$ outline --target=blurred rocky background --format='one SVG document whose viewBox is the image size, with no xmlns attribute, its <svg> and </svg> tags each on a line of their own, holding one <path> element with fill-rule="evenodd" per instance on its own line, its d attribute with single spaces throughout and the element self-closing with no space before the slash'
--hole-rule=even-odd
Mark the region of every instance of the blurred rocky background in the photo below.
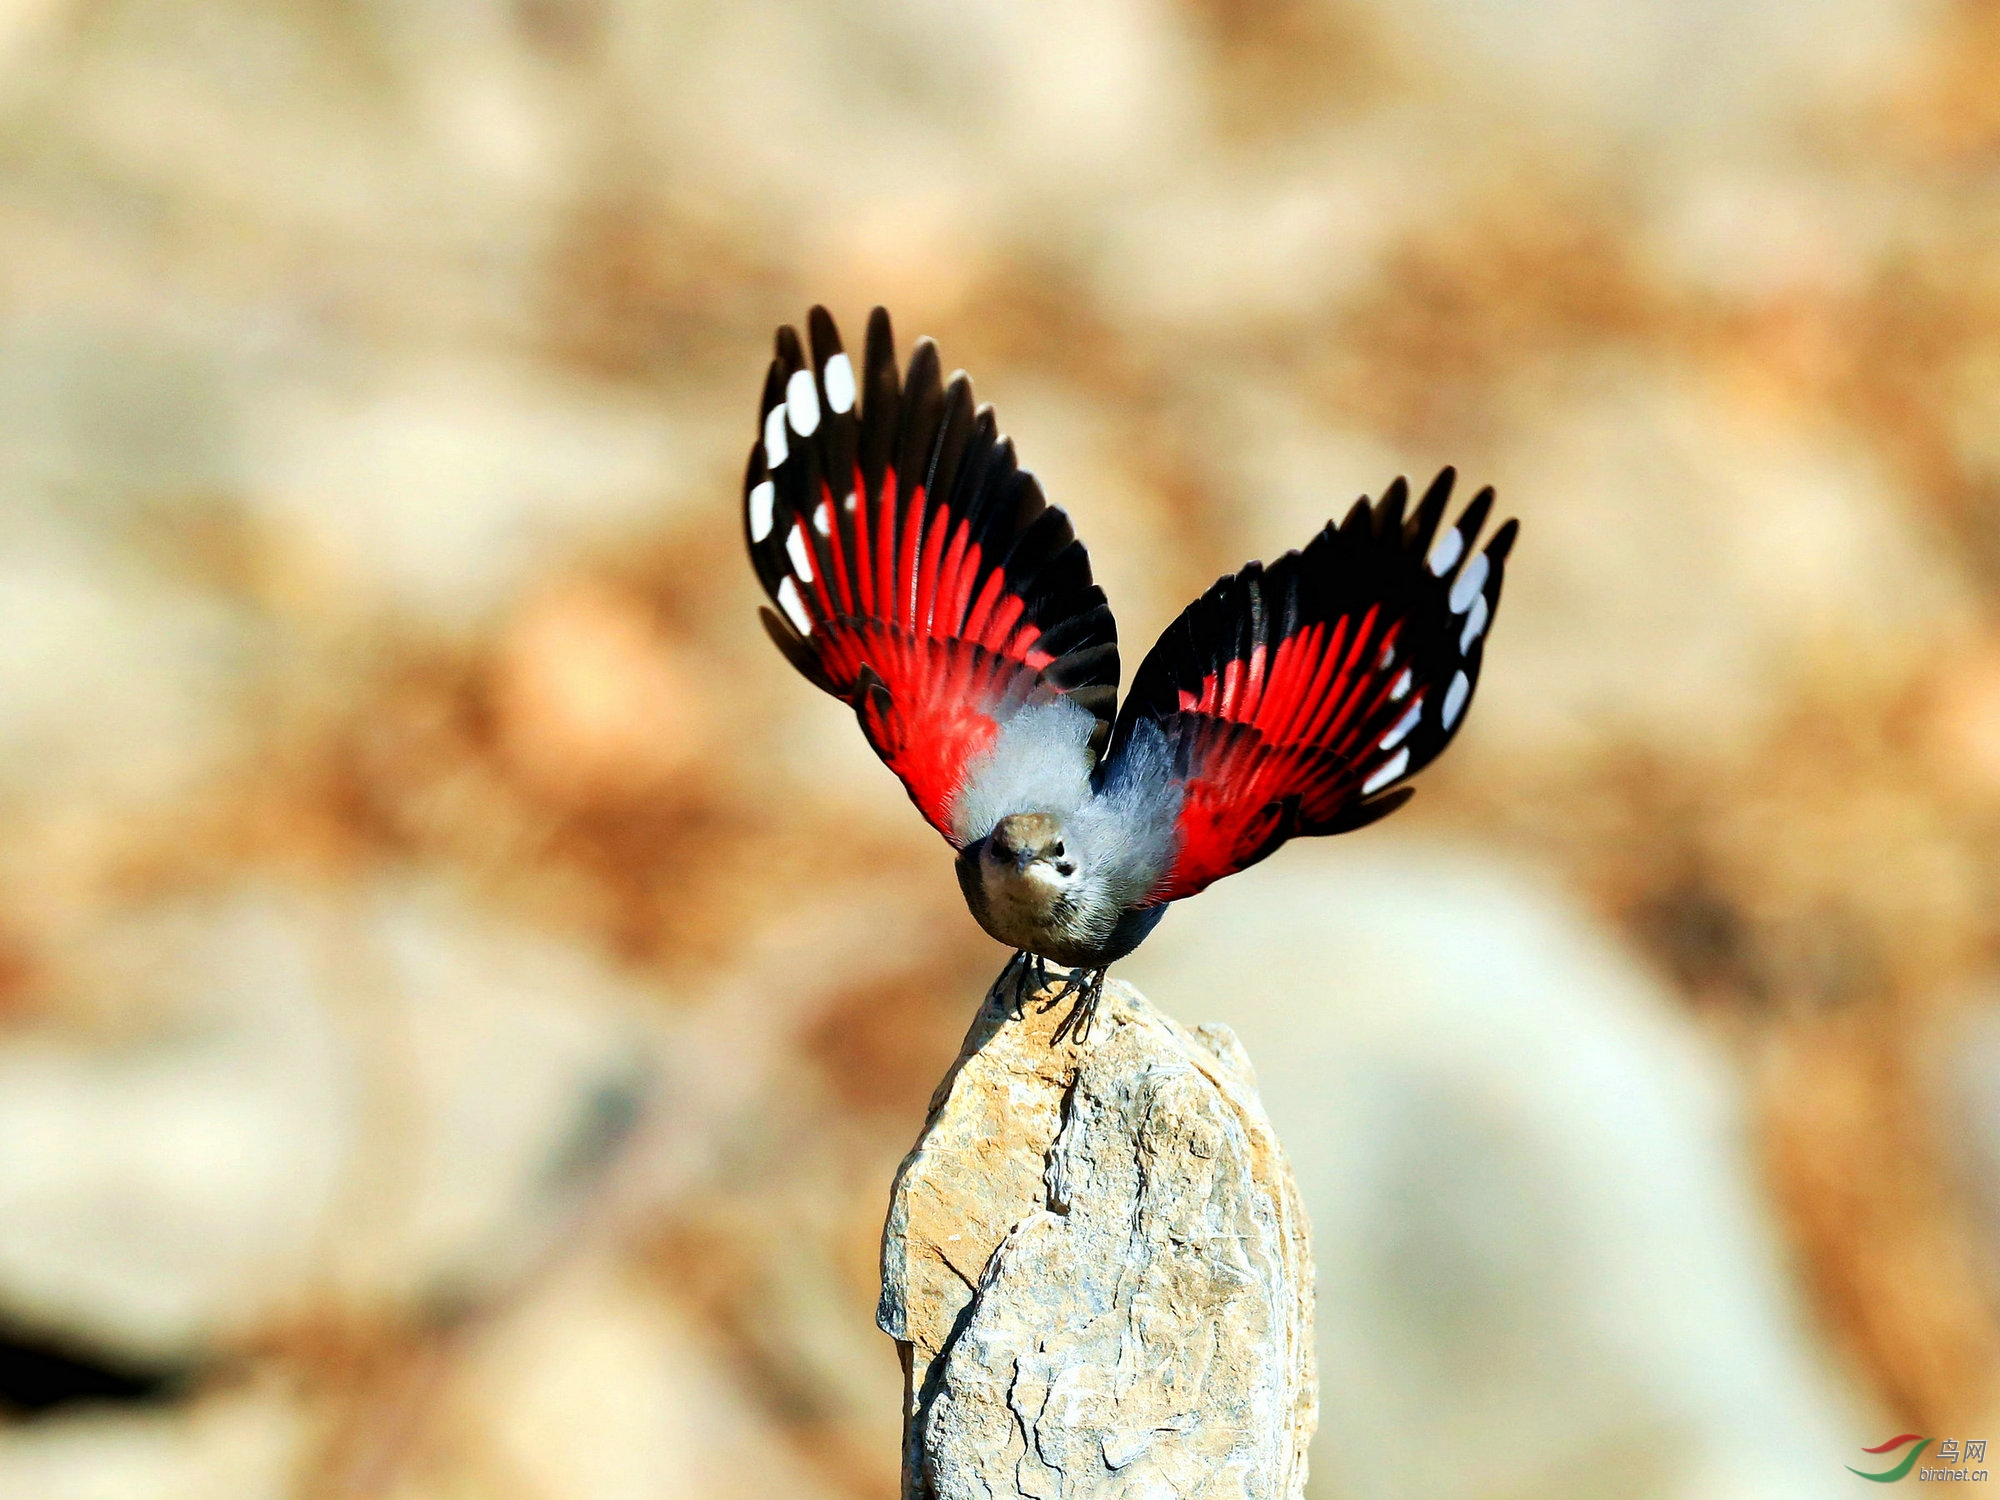
<svg viewBox="0 0 2000 1500">
<path fill-rule="evenodd" d="M 964 915 L 947 856 L 835 705 L 798 681 L 757 630 L 735 506 L 772 328 L 824 300 L 854 332 L 877 300 L 967 369 L 1091 546 L 1136 658 L 1181 604 L 1221 571 L 1299 543 L 1361 491 L 1453 461 L 1525 521 L 1477 710 L 1410 810 L 1358 836 L 1303 844 L 1176 911 L 1124 973 L 1172 1015 L 1239 1029 L 1308 1195 L 1318 1239 L 1323 1407 L 1317 1500 L 1821 1497 L 1890 1433 L 2000 1439 L 2000 102 L 2000 5 L 1990 0 L 842 0 L 5 0 L 0 6 L 0 1495 L 9 1500 L 659 1500 L 892 1495 L 900 1374 L 871 1314 L 889 1176 L 1002 953 Z"/>
</svg>

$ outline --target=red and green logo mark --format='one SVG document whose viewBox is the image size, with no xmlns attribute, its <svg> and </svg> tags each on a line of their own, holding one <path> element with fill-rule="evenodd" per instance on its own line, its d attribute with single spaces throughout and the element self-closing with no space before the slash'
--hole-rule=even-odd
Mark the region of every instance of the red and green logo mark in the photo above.
<svg viewBox="0 0 2000 1500">
<path fill-rule="evenodd" d="M 1900 1481 L 1909 1473 L 1929 1444 L 1929 1440 L 1917 1434 L 1902 1434 L 1878 1446 L 1862 1449 L 1865 1454 L 1884 1455 L 1911 1444 L 1915 1444 L 1892 1468 L 1876 1473 L 1870 1473 L 1848 1466 L 1850 1472 L 1870 1481 L 1884 1483 Z"/>
</svg>

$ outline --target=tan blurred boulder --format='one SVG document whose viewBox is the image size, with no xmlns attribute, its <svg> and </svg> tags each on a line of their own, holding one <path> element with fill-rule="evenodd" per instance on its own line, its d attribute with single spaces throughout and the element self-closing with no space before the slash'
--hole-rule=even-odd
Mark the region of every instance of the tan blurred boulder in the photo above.
<svg viewBox="0 0 2000 1500">
<path fill-rule="evenodd" d="M 496 1488 L 469 1491 L 566 1500 L 828 1500 L 840 1493 L 787 1443 L 754 1376 L 732 1365 L 707 1331 L 646 1280 L 610 1257 L 586 1256 L 549 1278 L 497 1320 L 455 1373 L 445 1406 L 464 1424 L 473 1471 Z M 392 1500 L 427 1500 L 441 1491 L 413 1484 Z"/>
<path fill-rule="evenodd" d="M 0 1495 L 10 1500 L 263 1500 L 298 1500 L 300 1466 L 310 1447 L 314 1430 L 307 1410 L 283 1379 L 257 1379 L 228 1387 L 188 1402 L 130 1407 L 104 1405 L 60 1412 L 29 1422 L 9 1422 L 0 1436 Z"/>
<path fill-rule="evenodd" d="M 976 1496 L 1297 1497 L 1304 1493 L 1306 1449 L 1318 1420 L 1309 1229 L 1288 1165 L 1260 1104 L 1248 1060 L 1228 1027 L 1185 1028 L 1156 1012 L 1135 989 L 1109 983 L 1089 1044 L 1050 1042 L 1066 1005 L 1011 1019 L 1012 988 L 987 998 L 896 1182 L 885 1236 L 880 1326 L 900 1343 L 906 1371 L 905 1495 L 951 1500 Z"/>
<path fill-rule="evenodd" d="M 0 1037 L 0 1316 L 95 1351 L 143 1362 L 194 1361 L 301 1315 L 480 1305 L 518 1282 L 571 1228 L 650 1102 L 665 1091 L 664 1053 L 651 996 L 571 945 L 492 921 L 442 887 L 388 880 L 341 904 L 299 890 L 243 888 L 162 905 L 93 931 L 90 959 L 71 963 L 72 1024 L 13 1028 Z"/>
</svg>

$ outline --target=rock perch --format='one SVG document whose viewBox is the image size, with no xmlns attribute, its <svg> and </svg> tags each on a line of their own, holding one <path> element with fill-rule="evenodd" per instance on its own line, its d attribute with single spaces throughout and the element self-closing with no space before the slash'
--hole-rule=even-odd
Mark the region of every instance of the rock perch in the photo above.
<svg viewBox="0 0 2000 1500">
<path fill-rule="evenodd" d="M 880 1327 L 899 1342 L 906 1387 L 903 1495 L 909 1500 L 1113 1500 L 1299 1500 L 1317 1408 L 1309 1227 L 1286 1160 L 1259 1102 L 1249 1060 L 1227 1026 L 1181 1027 L 1126 984 L 1108 982 L 1089 1043 L 1050 1043 L 1063 1009 L 1012 1019 L 1011 995 L 989 996 L 932 1103 L 923 1133 L 897 1175 L 884 1236 Z"/>
</svg>

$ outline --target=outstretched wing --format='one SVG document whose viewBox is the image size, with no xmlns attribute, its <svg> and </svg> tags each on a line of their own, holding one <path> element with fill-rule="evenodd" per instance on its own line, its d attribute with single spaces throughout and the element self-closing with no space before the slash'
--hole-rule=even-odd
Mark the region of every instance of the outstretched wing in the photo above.
<svg viewBox="0 0 2000 1500">
<path fill-rule="evenodd" d="M 1179 617 L 1140 665 L 1113 740 L 1122 749 L 1139 721 L 1152 719 L 1166 736 L 1181 794 L 1174 862 L 1148 900 L 1154 904 L 1181 898 L 1263 858 L 1289 837 L 1338 833 L 1374 822 L 1405 802 L 1414 789 L 1397 785 L 1441 754 L 1460 726 L 1478 680 L 1485 641 L 1518 523 L 1502 525 L 1482 552 L 1473 550 L 1494 495 L 1481 490 L 1451 529 L 1436 533 L 1456 476 L 1446 468 L 1405 521 L 1407 486 L 1399 477 L 1379 502 L 1358 501 L 1341 525 L 1329 524 L 1305 549 L 1223 578 Z"/>
<path fill-rule="evenodd" d="M 930 823 L 955 843 L 951 805 L 1007 717 L 1025 706 L 1066 695 L 1100 721 L 1092 745 L 1102 748 L 1115 706 L 1119 669 L 1113 617 L 1064 512 L 1047 504 L 1033 476 L 1018 467 L 1010 440 L 998 434 L 991 406 L 974 408 L 970 381 L 962 372 L 944 386 L 934 344 L 921 339 L 899 378 L 887 313 L 873 311 L 859 380 L 827 311 L 816 306 L 809 317 L 810 359 L 792 327 L 780 328 L 745 480 L 745 524 L 750 556 L 773 608 L 761 611 L 770 636 L 805 676 L 855 708 L 865 734 Z"/>
</svg>

